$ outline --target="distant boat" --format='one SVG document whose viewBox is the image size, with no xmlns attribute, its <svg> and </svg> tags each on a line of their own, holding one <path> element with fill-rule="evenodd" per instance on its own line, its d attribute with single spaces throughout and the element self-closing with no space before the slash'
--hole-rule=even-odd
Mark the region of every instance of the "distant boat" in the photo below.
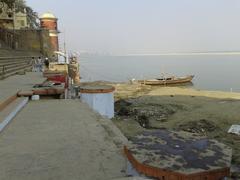
<svg viewBox="0 0 240 180">
<path fill-rule="evenodd" d="M 160 78 L 153 79 L 143 80 L 138 80 L 137 82 L 142 84 L 149 85 L 164 85 L 175 84 L 179 84 L 191 82 L 194 77 L 194 75 L 187 75 L 189 76 L 181 77 L 177 77 L 173 76 Z"/>
</svg>

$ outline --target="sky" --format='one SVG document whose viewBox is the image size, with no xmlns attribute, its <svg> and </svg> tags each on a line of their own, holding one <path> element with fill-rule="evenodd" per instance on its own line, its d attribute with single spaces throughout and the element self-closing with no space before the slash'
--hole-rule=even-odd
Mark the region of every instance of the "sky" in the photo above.
<svg viewBox="0 0 240 180">
<path fill-rule="evenodd" d="M 77 52 L 103 53 L 123 55 L 130 54 L 153 54 L 168 53 L 191 52 L 228 51 L 240 51 L 240 0 L 27 0 L 27 4 L 40 14 L 50 11 L 56 15 L 59 19 L 59 29 L 62 33 L 61 40 L 65 35 L 68 49 Z"/>
</svg>

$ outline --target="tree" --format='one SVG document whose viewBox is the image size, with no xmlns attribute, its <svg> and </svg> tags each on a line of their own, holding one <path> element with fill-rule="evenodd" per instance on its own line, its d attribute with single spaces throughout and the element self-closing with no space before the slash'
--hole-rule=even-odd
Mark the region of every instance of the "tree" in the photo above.
<svg viewBox="0 0 240 180">
<path fill-rule="evenodd" d="M 31 28 L 39 28 L 40 25 L 39 24 L 38 18 L 39 20 L 38 14 L 34 11 L 33 10 L 31 7 L 27 6 L 26 8 L 27 18 L 29 24 Z"/>
<path fill-rule="evenodd" d="M 27 7 L 26 2 L 25 0 L 15 0 L 15 4 L 16 12 L 24 12 L 24 9 Z"/>
<path fill-rule="evenodd" d="M 0 2 L 2 2 L 8 5 L 9 8 L 12 8 L 14 4 L 15 0 L 0 0 Z"/>
<path fill-rule="evenodd" d="M 38 15 L 29 5 L 28 7 L 25 0 L 15 0 L 15 2 L 16 12 L 20 12 L 28 14 L 27 15 L 27 19 L 29 24 L 31 28 L 38 28 L 39 26 L 38 19 Z"/>
<path fill-rule="evenodd" d="M 38 19 L 38 15 L 29 5 L 28 7 L 25 0 L 0 0 L 0 2 L 2 2 L 6 4 L 7 4 L 7 6 L 11 9 L 13 9 L 15 6 L 15 10 L 16 14 L 18 12 L 26 13 L 27 15 L 27 20 L 31 28 L 38 28 L 39 26 Z"/>
</svg>

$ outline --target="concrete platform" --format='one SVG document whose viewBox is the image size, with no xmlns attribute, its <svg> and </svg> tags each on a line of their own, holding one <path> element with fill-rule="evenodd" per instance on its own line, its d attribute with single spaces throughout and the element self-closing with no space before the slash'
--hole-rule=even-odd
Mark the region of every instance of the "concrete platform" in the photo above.
<svg viewBox="0 0 240 180">
<path fill-rule="evenodd" d="M 160 129 L 162 130 L 149 131 L 145 131 L 141 134 L 131 139 L 131 143 L 127 146 L 125 146 L 125 153 L 132 166 L 140 173 L 142 173 L 148 176 L 155 177 L 161 179 L 166 179 L 177 180 L 181 179 L 188 180 L 216 180 L 223 179 L 230 176 L 230 170 L 232 158 L 232 149 L 226 145 L 212 139 L 202 136 L 181 131 L 171 131 Z"/>
<path fill-rule="evenodd" d="M 5 118 L 15 110 L 13 109 L 17 109 L 15 108 L 26 98 L 18 98 L 15 100 L 7 106 L 4 110 L 0 111 L 0 122 L 1 124 L 4 120 L 4 118 Z"/>
<path fill-rule="evenodd" d="M 0 180 L 78 180 L 100 180 L 117 179 L 125 176 L 126 163 L 121 151 L 123 144 L 126 140 L 109 120 L 103 119 L 78 100 L 41 100 L 43 101 L 30 102 L 0 135 Z"/>
<path fill-rule="evenodd" d="M 41 73 L 31 72 L 30 72 L 23 75 L 18 75 L 12 76 L 6 79 L 2 80 L 0 80 L 0 103 L 1 103 L 18 92 L 20 90 L 26 90 L 30 89 L 36 84 L 42 83 L 45 79 L 42 75 Z"/>
</svg>

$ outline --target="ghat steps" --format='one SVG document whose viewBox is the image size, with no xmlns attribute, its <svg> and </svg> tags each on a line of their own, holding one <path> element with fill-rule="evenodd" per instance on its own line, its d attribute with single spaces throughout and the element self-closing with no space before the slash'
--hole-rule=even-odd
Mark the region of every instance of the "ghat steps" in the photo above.
<svg viewBox="0 0 240 180">
<path fill-rule="evenodd" d="M 40 54 L 36 52 L 20 51 L 16 51 L 5 49 L 0 49 L 0 79 L 4 79 L 8 77 L 16 74 L 20 72 L 24 72 L 32 69 L 33 62 L 32 57 L 36 58 L 41 55 Z"/>
</svg>

